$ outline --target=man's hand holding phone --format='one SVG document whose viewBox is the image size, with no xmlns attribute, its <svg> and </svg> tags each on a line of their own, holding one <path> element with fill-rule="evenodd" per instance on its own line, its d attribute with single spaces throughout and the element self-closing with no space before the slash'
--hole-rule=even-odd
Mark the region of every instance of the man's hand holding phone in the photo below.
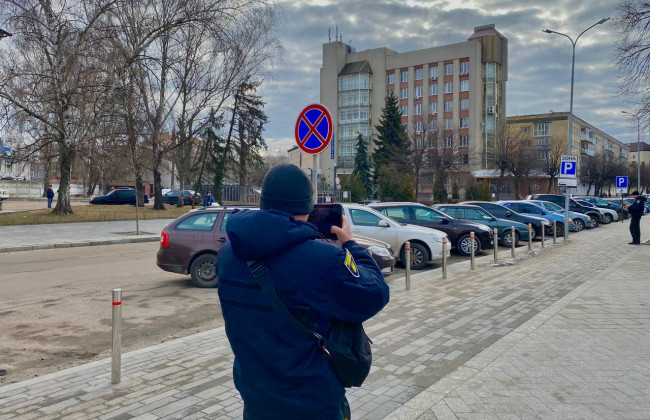
<svg viewBox="0 0 650 420">
<path fill-rule="evenodd" d="M 354 239 L 351 230 L 350 225 L 346 217 L 342 215 L 342 227 L 332 226 L 331 232 L 337 236 L 338 241 L 341 245 L 346 242 Z"/>
</svg>

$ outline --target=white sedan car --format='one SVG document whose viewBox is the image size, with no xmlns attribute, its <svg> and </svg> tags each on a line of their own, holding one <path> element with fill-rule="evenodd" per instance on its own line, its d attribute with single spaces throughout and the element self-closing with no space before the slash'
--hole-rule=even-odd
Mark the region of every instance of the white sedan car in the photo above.
<svg viewBox="0 0 650 420">
<path fill-rule="evenodd" d="M 4 200 L 8 198 L 9 198 L 9 196 L 7 190 L 1 189 L 0 190 L 0 201 Z"/>
<path fill-rule="evenodd" d="M 411 246 L 411 269 L 422 269 L 430 263 L 442 260 L 442 243 L 444 239 L 447 243 L 446 255 L 450 255 L 450 245 L 446 234 L 434 229 L 399 223 L 366 206 L 349 204 L 343 204 L 345 214 L 350 224 L 353 235 L 359 235 L 379 240 L 390 244 L 397 253 L 398 260 L 403 262 L 405 258 L 405 242 L 409 241 Z"/>
</svg>

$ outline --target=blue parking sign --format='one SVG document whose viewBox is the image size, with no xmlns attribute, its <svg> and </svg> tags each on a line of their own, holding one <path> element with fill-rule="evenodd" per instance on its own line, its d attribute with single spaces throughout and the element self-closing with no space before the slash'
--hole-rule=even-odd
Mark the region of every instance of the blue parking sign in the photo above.
<svg viewBox="0 0 650 420">
<path fill-rule="evenodd" d="M 628 177 L 626 176 L 617 176 L 616 179 L 616 188 L 627 189 L 628 187 Z"/>
</svg>

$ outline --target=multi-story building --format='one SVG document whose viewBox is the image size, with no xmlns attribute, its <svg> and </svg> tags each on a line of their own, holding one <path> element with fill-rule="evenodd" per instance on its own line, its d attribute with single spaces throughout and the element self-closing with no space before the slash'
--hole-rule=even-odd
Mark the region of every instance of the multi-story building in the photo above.
<svg viewBox="0 0 650 420">
<path fill-rule="evenodd" d="M 323 63 L 320 75 L 320 102 L 331 112 L 336 135 L 334 157 L 329 153 L 320 153 L 319 166 L 328 182 L 332 181 L 335 165 L 339 174 L 352 173 L 354 162 L 359 133 L 371 141 L 371 150 L 374 145 L 376 128 L 388 93 L 392 92 L 398 97 L 403 121 L 414 144 L 424 132 L 435 133 L 440 144 L 453 144 L 458 150 L 460 166 L 468 172 L 474 168 L 489 168 L 489 151 L 499 124 L 505 124 L 505 83 L 507 79 L 507 40 L 491 25 L 474 28 L 474 32 L 466 42 L 401 53 L 383 47 L 358 52 L 340 41 L 323 44 Z"/>
<path fill-rule="evenodd" d="M 636 168 L 637 166 L 637 161 L 640 162 L 641 168 L 642 171 L 650 165 L 650 144 L 643 142 L 632 142 L 628 144 L 629 148 L 629 162 L 630 166 Z"/>
<path fill-rule="evenodd" d="M 562 154 L 567 154 L 568 120 L 569 112 L 551 112 L 549 113 L 507 117 L 506 124 L 510 133 L 517 133 L 530 139 L 535 158 L 542 161 L 550 154 L 551 141 L 556 141 L 562 143 Z M 578 155 L 578 174 L 582 163 L 586 157 L 607 155 L 620 160 L 627 166 L 629 150 L 628 145 L 605 133 L 593 125 L 573 115 L 571 139 L 571 155 Z M 546 191 L 548 181 L 541 173 L 539 177 L 531 182 L 534 188 L 529 188 L 528 191 Z M 579 186 L 576 193 L 580 194 L 585 192 L 583 187 Z M 557 185 L 553 185 L 550 190 L 557 190 Z"/>
</svg>

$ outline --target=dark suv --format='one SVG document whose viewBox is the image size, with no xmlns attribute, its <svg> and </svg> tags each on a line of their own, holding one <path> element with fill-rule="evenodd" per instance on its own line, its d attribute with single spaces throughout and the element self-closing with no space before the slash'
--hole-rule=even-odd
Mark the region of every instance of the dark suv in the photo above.
<svg viewBox="0 0 650 420">
<path fill-rule="evenodd" d="M 205 288 L 217 286 L 217 254 L 219 250 L 228 240 L 226 229 L 227 222 L 232 213 L 237 209 L 249 208 L 257 210 L 257 208 L 241 206 L 215 206 L 193 210 L 179 217 L 170 223 L 162 230 L 160 246 L 157 255 L 157 266 L 163 270 L 181 274 L 190 274 L 192 282 L 195 286 Z M 373 258 L 377 263 L 385 276 L 391 274 L 396 263 L 396 258 L 390 245 L 383 242 L 369 238 L 355 236 L 355 241 L 372 252 Z"/>
<path fill-rule="evenodd" d="M 135 190 L 130 188 L 119 188 L 109 192 L 108 194 L 100 196 L 95 197 L 90 200 L 90 204 L 115 205 L 123 205 L 127 204 L 134 205 L 136 200 Z M 144 196 L 144 204 L 150 203 L 146 194 Z"/>
<path fill-rule="evenodd" d="M 595 208 L 588 207 L 581 205 L 571 198 L 570 199 L 569 211 L 582 213 L 590 217 L 592 221 L 592 227 L 598 227 L 603 221 L 603 214 Z M 548 201 L 565 208 L 565 201 L 566 197 L 564 195 L 548 194 L 534 194 L 526 196 L 525 200 L 537 200 Z"/>
<path fill-rule="evenodd" d="M 475 254 L 482 249 L 489 249 L 493 248 L 493 236 L 490 228 L 486 225 L 453 218 L 443 213 L 418 203 L 400 202 L 371 203 L 368 206 L 399 222 L 432 228 L 446 233 L 451 243 L 452 248 L 456 248 L 459 253 L 464 256 L 469 256 L 471 248 L 470 232 L 475 231 Z"/>
<path fill-rule="evenodd" d="M 469 201 L 462 204 L 470 204 L 478 206 L 489 212 L 491 214 L 500 219 L 510 220 L 526 224 L 531 224 L 534 230 L 535 234 L 534 238 L 541 238 L 541 231 L 543 227 L 545 230 L 545 235 L 552 235 L 552 225 L 546 218 L 520 214 L 502 205 L 490 202 L 480 201 Z M 558 235 L 564 234 L 562 230 L 560 233 L 558 228 Z"/>
</svg>

